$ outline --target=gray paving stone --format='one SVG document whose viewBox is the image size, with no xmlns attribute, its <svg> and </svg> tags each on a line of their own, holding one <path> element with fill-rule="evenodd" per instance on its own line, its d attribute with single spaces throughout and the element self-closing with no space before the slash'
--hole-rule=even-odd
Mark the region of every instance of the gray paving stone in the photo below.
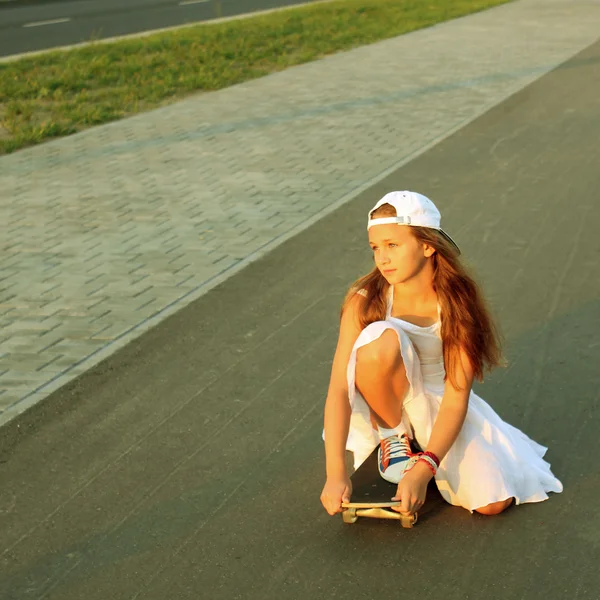
<svg viewBox="0 0 600 600">
<path fill-rule="evenodd" d="M 218 92 L 198 95 L 175 105 L 0 158 L 0 423 L 5 422 L 240 268 L 485 111 L 596 40 L 600 21 L 600 5 L 582 0 L 524 0 L 335 56 Z"/>
</svg>

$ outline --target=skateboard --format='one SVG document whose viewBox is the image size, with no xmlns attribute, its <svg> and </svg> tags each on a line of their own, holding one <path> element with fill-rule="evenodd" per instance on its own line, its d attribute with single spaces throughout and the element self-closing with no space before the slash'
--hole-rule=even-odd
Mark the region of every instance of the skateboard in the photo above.
<svg viewBox="0 0 600 600">
<path fill-rule="evenodd" d="M 364 517 L 399 520 L 403 528 L 412 528 L 417 521 L 417 513 L 407 516 L 394 511 L 391 507 L 400 506 L 400 502 L 391 500 L 397 490 L 397 485 L 386 481 L 380 476 L 378 468 L 378 447 L 371 454 L 350 477 L 353 488 L 352 496 L 350 502 L 342 504 L 342 516 L 344 523 L 351 524 L 355 523 L 359 517 Z"/>
</svg>

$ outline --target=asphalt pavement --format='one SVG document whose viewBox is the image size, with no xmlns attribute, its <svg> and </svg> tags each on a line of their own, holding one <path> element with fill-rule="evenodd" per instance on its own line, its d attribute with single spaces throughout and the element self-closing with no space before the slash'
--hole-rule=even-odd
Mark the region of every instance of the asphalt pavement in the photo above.
<svg viewBox="0 0 600 600">
<path fill-rule="evenodd" d="M 0 0 L 0 57 L 108 38 L 219 18 L 305 3 L 309 0 L 129 0 L 125 3 L 119 0 Z"/>
<path fill-rule="evenodd" d="M 600 479 L 594 458 L 600 451 L 597 423 L 599 415 L 600 254 L 597 143 L 600 133 L 600 42 L 596 42 L 361 192 L 349 201 L 157 325 L 2 428 L 0 443 L 0 596 L 4 599 L 232 599 L 420 597 L 435 600 L 491 599 L 597 600 L 600 583 L 600 521 L 596 507 Z M 433 492 L 417 527 L 405 531 L 395 523 L 363 519 L 351 527 L 325 514 L 318 499 L 324 476 L 322 409 L 336 337 L 339 306 L 349 282 L 370 267 L 364 216 L 375 200 L 391 189 L 417 189 L 430 195 L 441 207 L 447 227 L 480 280 L 503 329 L 508 367 L 497 371 L 476 389 L 504 418 L 549 448 L 547 458 L 566 489 L 543 503 L 514 507 L 498 517 L 484 517 L 444 504 Z"/>
</svg>

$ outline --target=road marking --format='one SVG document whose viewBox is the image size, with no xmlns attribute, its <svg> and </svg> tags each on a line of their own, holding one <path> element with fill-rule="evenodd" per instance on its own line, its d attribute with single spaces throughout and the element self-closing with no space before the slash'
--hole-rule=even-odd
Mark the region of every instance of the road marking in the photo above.
<svg viewBox="0 0 600 600">
<path fill-rule="evenodd" d="M 48 25 L 68 22 L 72 20 L 69 18 L 60 18 L 58 19 L 36 22 L 27 23 L 23 25 L 24 28 L 31 27 L 43 26 Z"/>
<path fill-rule="evenodd" d="M 201 3 L 206 3 L 210 1 L 211 0 L 183 0 L 179 2 L 179 5 L 183 6 L 185 5 L 189 5 Z"/>
</svg>

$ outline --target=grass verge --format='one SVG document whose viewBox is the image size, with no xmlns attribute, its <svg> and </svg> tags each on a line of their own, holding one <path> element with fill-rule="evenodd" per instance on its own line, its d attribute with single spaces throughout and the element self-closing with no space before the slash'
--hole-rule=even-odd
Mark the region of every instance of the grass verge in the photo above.
<svg viewBox="0 0 600 600">
<path fill-rule="evenodd" d="M 215 90 L 314 60 L 329 54 L 367 44 L 505 3 L 511 0 L 337 0 L 244 19 L 204 25 L 106 44 L 95 44 L 67 51 L 57 51 L 0 64 L 0 154 L 5 153 L 171 103 L 194 93 Z"/>
</svg>

